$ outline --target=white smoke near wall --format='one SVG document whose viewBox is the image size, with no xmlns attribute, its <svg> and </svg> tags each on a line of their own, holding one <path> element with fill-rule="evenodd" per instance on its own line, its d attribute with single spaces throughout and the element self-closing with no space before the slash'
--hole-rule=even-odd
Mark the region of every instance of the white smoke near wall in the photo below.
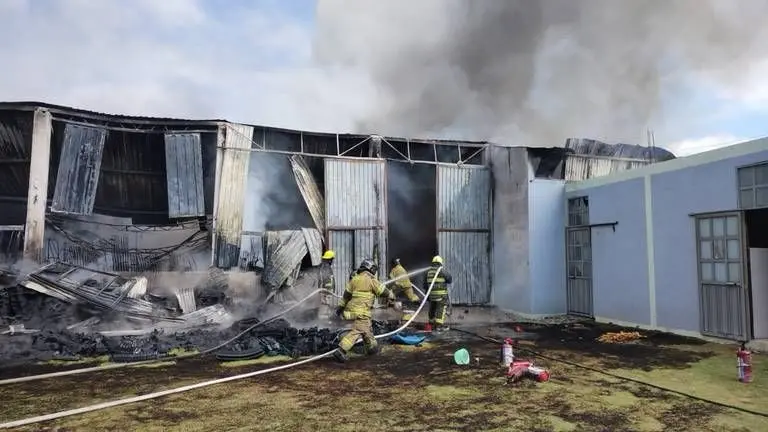
<svg viewBox="0 0 768 432">
<path fill-rule="evenodd" d="M 536 0 L 422 0 L 415 2 L 404 0 L 319 0 L 314 56 L 321 65 L 353 69 L 375 82 L 377 93 L 357 119 L 357 130 L 393 135 L 441 137 L 459 139 L 485 139 L 507 144 L 534 146 L 561 145 L 568 136 L 588 136 L 601 139 L 640 141 L 649 122 L 664 120 L 666 100 L 685 96 L 691 83 L 726 86 L 739 80 L 748 68 L 768 58 L 768 45 L 763 42 L 768 34 L 768 0 L 684 0 L 656 1 L 638 0 Z"/>
</svg>

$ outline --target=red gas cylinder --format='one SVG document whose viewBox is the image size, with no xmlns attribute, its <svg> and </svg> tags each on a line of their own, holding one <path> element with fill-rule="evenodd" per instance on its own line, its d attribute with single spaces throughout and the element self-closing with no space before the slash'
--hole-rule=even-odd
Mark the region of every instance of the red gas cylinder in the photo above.
<svg viewBox="0 0 768 432">
<path fill-rule="evenodd" d="M 739 382 L 748 383 L 752 381 L 751 365 L 752 361 L 751 355 L 751 351 L 747 350 L 744 343 L 742 344 L 737 352 L 737 361 Z"/>
<path fill-rule="evenodd" d="M 545 369 L 533 366 L 528 367 L 528 372 L 537 382 L 545 382 L 549 380 L 549 372 Z"/>
</svg>

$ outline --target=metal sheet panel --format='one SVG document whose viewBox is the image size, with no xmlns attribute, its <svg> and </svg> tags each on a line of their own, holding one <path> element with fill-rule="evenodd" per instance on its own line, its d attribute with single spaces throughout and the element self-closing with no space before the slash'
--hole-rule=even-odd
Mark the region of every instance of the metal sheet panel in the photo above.
<svg viewBox="0 0 768 432">
<path fill-rule="evenodd" d="M 445 263 L 446 268 L 450 271 L 453 277 L 453 282 L 450 286 L 450 299 L 453 304 L 472 305 L 480 305 L 490 303 L 491 299 L 490 254 L 490 233 L 478 232 L 440 232 L 438 236 L 438 246 Z"/>
<path fill-rule="evenodd" d="M 323 251 L 323 239 L 321 233 L 317 229 L 301 228 L 302 232 L 304 236 L 308 252 L 310 256 L 310 261 L 313 266 L 317 266 L 321 264 Z"/>
<path fill-rule="evenodd" d="M 491 302 L 490 252 L 491 210 L 490 169 L 482 166 L 453 166 L 439 165 L 437 171 L 437 201 L 438 249 L 454 279 L 450 289 L 451 301 L 458 304 L 486 304 Z"/>
<path fill-rule="evenodd" d="M 106 129 L 67 124 L 65 129 L 51 211 L 64 213 L 90 215 L 93 210 L 101 165 L 103 149 L 107 133 Z"/>
<path fill-rule="evenodd" d="M 351 272 L 355 268 L 354 245 L 354 231 L 331 231 L 329 234 L 329 247 L 335 251 L 336 255 L 333 264 L 333 270 L 335 281 L 335 285 L 336 294 L 342 295 Z"/>
<path fill-rule="evenodd" d="M 565 169 L 565 180 L 570 181 L 579 181 L 597 177 L 605 176 L 610 174 L 638 168 L 649 164 L 648 160 L 612 159 L 604 157 L 600 158 L 595 158 L 587 156 L 575 155 L 569 155 L 566 160 Z"/>
<path fill-rule="evenodd" d="M 384 161 L 369 161 L 326 159 L 325 164 L 326 214 L 328 228 L 348 228 L 379 227 L 384 228 L 386 224 L 386 165 Z"/>
<path fill-rule="evenodd" d="M 491 202 L 490 198 L 491 190 L 490 171 L 487 167 L 449 166 L 440 165 L 438 169 L 438 228 L 462 230 L 490 229 L 490 214 Z"/>
<path fill-rule="evenodd" d="M 267 232 L 267 254 L 264 272 L 262 276 L 262 282 L 271 288 L 276 289 L 280 288 L 293 272 L 297 269 L 307 252 L 307 247 L 304 235 L 300 229 L 296 231 L 273 231 Z"/>
<path fill-rule="evenodd" d="M 296 183 L 317 229 L 322 233 L 326 227 L 325 210 L 325 201 L 317 184 L 308 166 L 304 160 L 300 155 L 292 155 L 290 161 Z"/>
<path fill-rule="evenodd" d="M 244 125 L 228 123 L 225 130 L 223 149 L 219 149 L 219 157 L 221 161 L 221 166 L 217 188 L 215 228 L 217 266 L 226 268 L 238 265 L 240 253 L 241 232 L 243 223 L 243 210 L 245 198 L 245 191 L 249 168 L 250 154 L 253 132 L 253 127 Z"/>
<path fill-rule="evenodd" d="M 369 258 L 373 259 L 380 269 L 378 277 L 385 277 L 384 273 L 388 267 L 386 259 L 386 236 L 384 230 L 356 230 L 354 233 L 354 266 L 359 265 L 363 259 Z"/>
<path fill-rule="evenodd" d="M 165 134 L 166 173 L 168 193 L 168 205 L 169 217 L 174 218 L 205 216 L 201 141 L 199 132 L 189 134 Z"/>
<path fill-rule="evenodd" d="M 735 340 L 746 340 L 748 332 L 746 314 L 747 294 L 745 289 L 739 285 L 710 284 L 701 283 L 701 333 L 706 335 Z"/>
</svg>

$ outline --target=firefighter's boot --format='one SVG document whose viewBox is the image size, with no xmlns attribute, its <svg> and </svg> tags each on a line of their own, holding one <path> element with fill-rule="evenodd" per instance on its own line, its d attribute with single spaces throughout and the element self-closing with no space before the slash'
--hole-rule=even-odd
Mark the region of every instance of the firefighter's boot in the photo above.
<svg viewBox="0 0 768 432">
<path fill-rule="evenodd" d="M 337 362 L 341 363 L 345 363 L 348 359 L 348 353 L 344 350 L 342 348 L 338 348 L 334 353 L 333 356 Z"/>
<path fill-rule="evenodd" d="M 378 354 L 381 352 L 381 348 L 380 345 L 377 344 L 376 346 L 370 347 L 366 349 L 366 354 L 369 356 L 373 356 Z"/>
</svg>

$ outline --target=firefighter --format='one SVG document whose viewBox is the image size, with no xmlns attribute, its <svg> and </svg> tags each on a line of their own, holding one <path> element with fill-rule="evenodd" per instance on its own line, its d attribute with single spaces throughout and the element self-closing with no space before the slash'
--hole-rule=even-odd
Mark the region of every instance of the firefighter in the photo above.
<svg viewBox="0 0 768 432">
<path fill-rule="evenodd" d="M 425 275 L 423 288 L 426 293 L 436 275 L 438 269 L 441 269 L 435 280 L 431 291 L 429 295 L 429 324 L 437 331 L 446 331 L 445 320 L 448 303 L 448 285 L 452 283 L 452 276 L 443 266 L 443 259 L 439 256 L 434 256 L 431 265 Z"/>
<path fill-rule="evenodd" d="M 399 258 L 395 258 L 392 262 L 392 268 L 389 276 L 390 280 L 403 276 L 395 282 L 394 281 L 396 295 L 402 295 L 412 306 L 414 303 L 418 303 L 419 300 L 415 293 L 410 279 L 407 275 L 407 271 L 401 264 Z"/>
<path fill-rule="evenodd" d="M 335 284 L 332 266 L 335 256 L 335 252 L 329 249 L 324 252 L 320 266 L 318 281 L 318 287 L 323 290 L 320 296 L 321 304 L 319 313 L 321 318 L 326 318 L 330 316 L 331 294 L 335 292 Z"/>
<path fill-rule="evenodd" d="M 375 277 L 377 270 L 375 263 L 370 259 L 364 259 L 360 265 L 357 273 L 348 283 L 344 294 L 336 311 L 336 315 L 344 320 L 353 321 L 352 329 L 341 338 L 338 349 L 334 355 L 339 362 L 343 362 L 347 360 L 349 352 L 357 341 L 358 337 L 362 336 L 367 354 L 372 355 L 379 353 L 379 347 L 374 337 L 372 329 L 372 310 L 376 296 L 386 296 L 391 301 L 394 297 L 393 292 L 380 283 Z"/>
</svg>

